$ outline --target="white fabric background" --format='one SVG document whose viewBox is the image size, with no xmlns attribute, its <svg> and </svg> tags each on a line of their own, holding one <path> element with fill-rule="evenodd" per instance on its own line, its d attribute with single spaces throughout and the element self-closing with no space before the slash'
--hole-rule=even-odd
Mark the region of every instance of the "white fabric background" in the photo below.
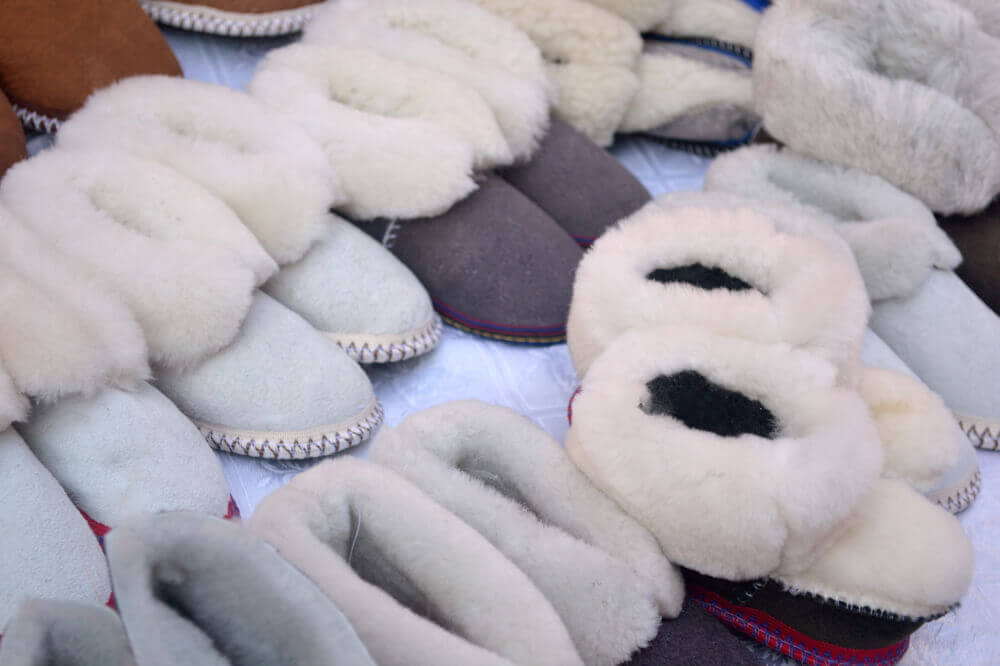
<svg viewBox="0 0 1000 666">
<path fill-rule="evenodd" d="M 578 383 L 565 345 L 545 348 L 528 348 L 487 341 L 447 327 L 439 348 L 428 356 L 392 366 L 369 369 L 377 394 L 385 406 L 387 426 L 396 425 L 410 413 L 454 399 L 476 399 L 513 408 L 531 418 L 562 442 L 567 430 L 566 409 L 568 399 Z M 977 564 L 975 582 L 959 610 L 916 632 L 904 663 L 908 665 L 975 665 L 1000 664 L 1000 641 L 993 626 L 1000 615 L 1000 571 L 1000 499 L 996 490 L 1000 485 L 1000 454 L 980 453 L 985 485 L 979 501 L 959 518 L 976 546 Z M 292 40 L 236 40 L 165 30 L 187 76 L 243 89 L 263 52 Z M 619 142 L 612 152 L 655 194 L 667 191 L 699 189 L 708 160 L 669 150 L 647 140 L 631 139 Z M 287 482 L 309 464 L 277 463 L 220 454 L 233 494 L 244 515 L 248 517 L 261 498 Z M 367 445 L 350 454 L 366 457 Z"/>
</svg>

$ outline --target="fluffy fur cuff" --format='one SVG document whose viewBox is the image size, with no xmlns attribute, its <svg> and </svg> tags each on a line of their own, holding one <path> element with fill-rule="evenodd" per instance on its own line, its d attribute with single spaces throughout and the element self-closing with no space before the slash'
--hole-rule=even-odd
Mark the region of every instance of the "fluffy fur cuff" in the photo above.
<svg viewBox="0 0 1000 666">
<path fill-rule="evenodd" d="M 451 662 L 479 666 L 509 666 L 513 663 L 535 666 L 578 666 L 582 664 L 558 615 L 532 582 L 481 535 L 402 478 L 383 468 L 351 458 L 324 463 L 302 474 L 264 500 L 253 515 L 250 528 L 273 544 L 285 558 L 312 579 L 344 612 L 378 664 L 386 666 L 429 666 Z"/>
<path fill-rule="evenodd" d="M 380 433 L 372 454 L 374 460 L 398 472 L 478 531 L 528 575 L 560 613 L 585 663 L 612 666 L 623 662 L 655 635 L 661 618 L 657 606 L 673 618 L 679 613 L 684 589 L 679 573 L 671 568 L 653 537 L 591 484 L 547 434 L 525 418 L 509 410 L 474 402 L 457 402 L 437 407 L 409 417 L 398 428 Z"/>
<path fill-rule="evenodd" d="M 983 32 L 970 12 L 942 0 L 892 0 L 876 3 L 865 0 L 785 0 L 766 12 L 757 34 L 753 72 L 755 102 L 769 132 L 797 151 L 881 176 L 942 213 L 972 213 L 985 207 L 1000 190 L 1000 75 L 995 65 L 1000 56 L 1000 41 Z"/>
<path fill-rule="evenodd" d="M 91 394 L 108 385 L 130 386 L 148 376 L 147 351 L 142 331 L 132 314 L 111 290 L 86 273 L 80 266 L 45 242 L 7 211 L 0 208 L 0 309 L 4 314 L 4 324 L 0 329 L 0 359 L 17 390 L 36 400 L 50 402 L 72 394 Z M 0 407 L 0 414 L 15 412 Z"/>
<path fill-rule="evenodd" d="M 364 51 L 340 47 L 299 44 L 272 51 L 260 65 L 249 88 L 250 93 L 297 122 L 323 146 L 343 185 L 348 199 L 341 209 L 355 218 L 368 219 L 379 217 L 410 218 L 439 215 L 476 188 L 472 175 L 475 151 L 457 130 L 439 123 L 441 118 L 456 119 L 449 102 L 464 91 L 460 86 L 432 71 Z M 462 127 L 481 127 L 480 121 L 471 121 Z M 477 107 L 471 106 L 473 118 Z"/>
<path fill-rule="evenodd" d="M 582 376 L 595 358 L 611 341 L 629 329 L 686 323 L 700 325 L 713 332 L 765 342 L 782 342 L 808 349 L 835 363 L 842 371 L 851 372 L 856 365 L 869 308 L 855 265 L 816 240 L 779 230 L 775 220 L 747 206 L 729 209 L 704 202 L 712 199 L 702 194 L 700 206 L 692 196 L 684 199 L 693 205 L 654 202 L 607 231 L 584 257 L 577 272 L 568 324 L 568 340 L 576 369 Z"/>
<path fill-rule="evenodd" d="M 923 203 L 876 176 L 857 170 L 822 162 L 771 146 L 752 146 L 719 157 L 710 167 L 705 180 L 705 191 L 726 191 L 757 199 L 768 200 L 801 206 L 806 213 L 833 226 L 851 246 L 865 281 L 869 296 L 874 300 L 906 296 L 915 292 L 934 268 L 953 269 L 962 261 L 958 249 L 938 226 L 933 214 Z"/>
<path fill-rule="evenodd" d="M 566 442 L 571 455 L 597 484 L 657 537 L 666 555 L 673 562 L 709 575 L 738 580 L 765 576 L 773 572 L 798 573 L 812 564 L 871 489 L 881 470 L 882 448 L 865 404 L 856 393 L 838 387 L 836 369 L 818 356 L 780 344 L 767 344 L 724 337 L 695 328 L 667 327 L 628 332 L 613 342 L 591 366 L 575 402 L 572 427 Z"/>
<path fill-rule="evenodd" d="M 418 2 L 403 0 L 341 0 L 324 6 L 305 32 L 304 41 L 321 45 L 338 44 L 377 51 L 381 54 L 444 74 L 476 91 L 491 108 L 507 142 L 511 157 L 497 154 L 491 166 L 500 166 L 513 160 L 526 161 L 537 147 L 548 126 L 550 98 L 555 94 L 540 53 L 527 36 L 508 22 L 464 0 L 425 0 Z M 488 160 L 481 160 L 481 165 L 490 165 Z"/>
<path fill-rule="evenodd" d="M 653 32 L 681 37 L 706 37 L 748 48 L 753 48 L 757 28 L 760 22 L 760 13 L 741 0 L 671 0 L 672 9 L 667 18 L 654 28 Z"/>
<path fill-rule="evenodd" d="M 641 32 L 647 31 L 666 19 L 670 14 L 677 0 L 586 0 L 591 4 L 611 12 L 626 20 Z"/>
<path fill-rule="evenodd" d="M 993 0 L 949 0 L 952 2 L 963 7 L 972 13 L 976 18 L 981 28 L 988 33 L 996 37 L 1000 37 L 1000 5 Z"/>
<path fill-rule="evenodd" d="M 64 147 L 101 148 L 111 146 L 175 169 L 228 203 L 273 258 L 282 266 L 300 259 L 330 225 L 329 209 L 344 200 L 341 187 L 321 148 L 300 129 L 245 94 L 222 86 L 163 76 L 141 76 L 128 79 L 91 95 L 86 105 L 60 126 L 58 145 Z"/>
<path fill-rule="evenodd" d="M 170 169 L 113 150 L 75 151 L 56 149 L 45 152 L 10 169 L 0 186 L 0 201 L 44 239 L 114 289 L 135 315 L 145 334 L 151 360 L 171 366 L 182 366 L 196 362 L 226 346 L 235 336 L 248 309 L 254 288 L 275 271 L 277 267 L 227 205 Z"/>
</svg>

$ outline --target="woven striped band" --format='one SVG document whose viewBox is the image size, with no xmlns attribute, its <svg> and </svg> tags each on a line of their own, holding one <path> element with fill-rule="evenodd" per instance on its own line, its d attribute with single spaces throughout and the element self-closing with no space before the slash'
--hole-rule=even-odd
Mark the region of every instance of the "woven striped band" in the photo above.
<svg viewBox="0 0 1000 666">
<path fill-rule="evenodd" d="M 566 324 L 538 327 L 518 327 L 474 318 L 434 300 L 434 306 L 445 323 L 458 329 L 479 336 L 511 343 L 531 345 L 550 345 L 565 342 L 566 338 Z"/>
</svg>

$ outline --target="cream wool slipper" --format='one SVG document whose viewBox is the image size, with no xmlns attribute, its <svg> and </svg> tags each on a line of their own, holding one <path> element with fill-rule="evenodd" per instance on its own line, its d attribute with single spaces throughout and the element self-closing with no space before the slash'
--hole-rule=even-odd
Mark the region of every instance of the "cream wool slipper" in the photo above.
<svg viewBox="0 0 1000 666">
<path fill-rule="evenodd" d="M 26 599 L 60 600 L 106 604 L 111 594 L 111 587 L 103 554 L 87 524 L 58 483 L 35 457 L 14 429 L 7 429 L 0 434 L 0 469 L 5 470 L 0 485 L 0 498 L 11 506 L 29 506 L 31 511 L 5 511 L 0 519 L 0 530 L 4 535 L 4 544 L 0 551 L 0 629 L 15 615 L 17 607 Z"/>
<path fill-rule="evenodd" d="M 0 666 L 35 666 L 42 664 L 65 666 L 135 666 L 136 662 L 119 616 L 107 607 L 84 602 L 28 600 L 20 605 L 16 614 L 4 630 L 4 639 L 0 646 Z"/>
<path fill-rule="evenodd" d="M 751 59 L 756 34 L 761 18 L 761 10 L 771 3 L 758 0 L 669 0 L 670 9 L 666 18 L 648 32 L 680 39 L 736 54 Z"/>
<path fill-rule="evenodd" d="M 235 37 L 275 37 L 300 32 L 324 0 L 139 0 L 140 7 L 157 23 L 184 30 Z"/>
<path fill-rule="evenodd" d="M 83 109 L 62 125 L 57 144 L 63 148 L 116 146 L 132 154 L 165 164 L 192 179 L 229 204 L 282 269 L 263 289 L 308 320 L 362 363 L 404 360 L 431 350 L 440 338 L 440 326 L 427 295 L 414 276 L 394 256 L 344 220 L 330 213 L 329 208 L 345 201 L 339 182 L 322 149 L 297 127 L 243 93 L 220 86 L 167 77 L 135 77 L 92 95 Z"/>
<path fill-rule="evenodd" d="M 371 666 L 373 662 L 344 616 L 316 586 L 260 539 L 244 529 L 221 520 L 180 512 L 137 517 L 112 531 L 107 540 L 108 559 L 111 567 L 116 601 L 138 662 L 145 665 L 220 664 Z"/>
<path fill-rule="evenodd" d="M 281 555 L 318 584 L 348 618 L 380 666 L 429 666 L 433 664 L 557 666 L 582 664 L 565 627 L 545 597 L 518 568 L 472 528 L 389 469 L 347 458 L 313 467 L 262 501 L 251 519 L 251 529 L 275 546 Z"/>
<path fill-rule="evenodd" d="M 890 0 L 874 3 L 863 0 L 792 0 L 778 3 L 764 15 L 757 34 L 753 69 L 755 102 L 769 134 L 801 153 L 875 174 L 913 195 L 939 214 L 972 213 L 985 208 L 1000 191 L 1000 114 L 998 108 L 1000 40 L 984 31 L 973 14 L 947 0 Z"/>
<path fill-rule="evenodd" d="M 219 517 L 232 517 L 236 511 L 219 461 L 197 429 L 170 401 L 150 385 L 143 382 L 133 391 L 106 389 L 89 398 L 80 397 L 64 399 L 55 404 L 37 407 L 28 421 L 17 428 L 41 463 L 50 471 L 88 520 L 98 538 L 134 514 L 186 510 Z"/>
<path fill-rule="evenodd" d="M 677 0 L 586 0 L 589 4 L 599 7 L 619 16 L 627 21 L 640 32 L 646 32 L 662 22 L 670 15 Z"/>
<path fill-rule="evenodd" d="M 619 665 L 656 635 L 661 613 L 676 618 L 683 599 L 683 583 L 647 532 L 625 515 L 581 474 L 554 440 L 525 418 L 509 410 L 471 401 L 448 403 L 408 417 L 399 427 L 381 432 L 373 448 L 372 460 L 396 471 L 479 532 L 531 578 L 561 616 L 585 664 Z"/>
<path fill-rule="evenodd" d="M 733 339 L 683 326 L 629 332 L 614 341 L 592 365 L 575 404 L 573 423 L 566 443 L 571 455 L 592 480 L 656 535 L 669 560 L 686 568 L 690 593 L 719 618 L 792 656 L 822 654 L 833 664 L 858 664 L 878 658 L 894 664 L 905 652 L 908 636 L 923 623 L 947 612 L 967 590 L 972 574 L 972 548 L 956 520 L 900 482 L 878 478 L 882 465 L 882 447 L 865 403 L 856 393 L 838 386 L 836 367 L 813 354 L 784 345 Z"/>
<path fill-rule="evenodd" d="M 309 325 L 306 321 L 262 292 L 257 292 L 240 332 L 228 347 L 197 365 L 186 368 L 169 367 L 158 371 L 156 385 L 196 424 L 212 448 L 241 455 L 277 459 L 302 459 L 331 455 L 369 440 L 383 419 L 383 410 L 364 371 L 331 341 Z"/>
<path fill-rule="evenodd" d="M 952 271 L 962 259 L 956 248 L 937 224 L 931 211 L 916 199 L 875 176 L 813 160 L 786 149 L 779 151 L 769 146 L 749 148 L 718 159 L 706 175 L 706 189 L 733 191 L 755 198 L 792 203 L 838 230 L 853 248 L 874 305 L 871 326 L 924 382 L 944 399 L 976 445 L 988 445 L 987 432 L 1000 432 L 1000 394 L 993 379 L 1000 364 L 1000 355 L 995 354 L 993 341 L 1000 335 L 1000 320 Z"/>
</svg>

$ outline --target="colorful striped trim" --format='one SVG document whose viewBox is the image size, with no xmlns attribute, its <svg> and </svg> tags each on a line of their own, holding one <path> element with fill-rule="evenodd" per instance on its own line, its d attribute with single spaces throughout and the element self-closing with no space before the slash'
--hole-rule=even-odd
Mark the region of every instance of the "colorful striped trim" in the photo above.
<svg viewBox="0 0 1000 666">
<path fill-rule="evenodd" d="M 572 235 L 573 240 L 584 249 L 590 248 L 597 239 L 597 236 L 580 236 Z"/>
<path fill-rule="evenodd" d="M 96 537 L 103 550 L 105 537 L 112 528 L 94 519 L 83 510 L 77 507 L 79 511 Z M 241 514 L 234 498 L 230 495 L 226 513 L 222 518 L 228 520 L 239 520 Z M 113 607 L 113 598 L 108 604 Z"/>
<path fill-rule="evenodd" d="M 557 344 L 566 341 L 566 323 L 546 327 L 524 328 L 505 325 L 494 322 L 472 318 L 435 300 L 433 304 L 445 323 L 464 331 L 477 335 L 506 342 L 537 345 Z"/>
<path fill-rule="evenodd" d="M 687 588 L 693 601 L 731 628 L 784 655 L 809 666 L 894 666 L 903 658 L 909 646 L 909 639 L 885 648 L 862 650 L 841 647 L 813 639 L 759 610 L 732 604 L 717 594 L 690 584 Z"/>
</svg>

